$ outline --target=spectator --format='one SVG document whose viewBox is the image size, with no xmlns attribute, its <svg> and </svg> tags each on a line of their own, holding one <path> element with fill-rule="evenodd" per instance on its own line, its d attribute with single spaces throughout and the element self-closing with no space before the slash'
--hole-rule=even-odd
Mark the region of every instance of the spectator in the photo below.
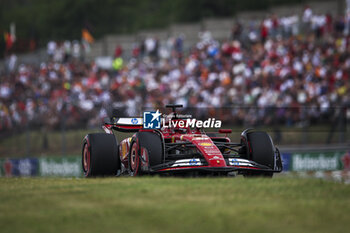
<svg viewBox="0 0 350 233">
<path fill-rule="evenodd" d="M 117 58 L 122 56 L 123 51 L 121 45 L 118 45 L 115 50 L 114 54 L 114 58 Z"/>
<path fill-rule="evenodd" d="M 51 41 L 48 42 L 47 47 L 47 53 L 50 59 L 52 58 L 55 52 L 57 46 L 56 42 L 51 40 Z"/>
<path fill-rule="evenodd" d="M 71 47 L 67 41 L 62 44 L 51 41 L 48 45 L 49 60 L 38 67 L 33 65 L 14 66 L 12 73 L 0 74 L 0 131 L 11 130 L 28 122 L 53 128 L 59 127 L 63 117 L 66 116 L 66 123 L 71 126 L 95 126 L 106 116 L 111 107 L 123 108 L 125 114 L 140 115 L 142 110 L 140 106 L 152 107 L 156 108 L 167 103 L 179 102 L 188 107 L 206 107 L 215 109 L 224 107 L 245 106 L 241 109 L 233 108 L 220 117 L 224 120 L 242 124 L 272 124 L 276 122 L 291 126 L 305 121 L 322 122 L 335 116 L 331 106 L 349 102 L 350 39 L 343 35 L 344 18 L 336 18 L 333 30 L 328 30 L 330 22 L 325 15 L 313 15 L 311 9 L 305 8 L 302 24 L 309 23 L 309 30 L 300 38 L 298 29 L 299 19 L 294 15 L 280 17 L 272 16 L 259 23 L 251 22 L 247 28 L 242 28 L 240 36 L 249 40 L 227 40 L 221 43 L 213 39 L 211 33 L 207 31 L 200 34 L 198 42 L 190 49 L 185 51 L 183 46 L 185 37 L 170 38 L 166 43 L 161 44 L 157 38 L 149 37 L 139 45 L 135 44 L 132 60 L 116 60 L 114 65 L 117 73 L 99 69 L 94 63 L 85 63 L 80 60 L 81 52 L 80 44 L 75 40 Z M 330 35 L 326 38 L 322 38 L 326 29 Z M 204 111 L 199 109 L 198 114 L 202 116 Z M 282 31 L 284 36 L 279 36 Z"/>
</svg>

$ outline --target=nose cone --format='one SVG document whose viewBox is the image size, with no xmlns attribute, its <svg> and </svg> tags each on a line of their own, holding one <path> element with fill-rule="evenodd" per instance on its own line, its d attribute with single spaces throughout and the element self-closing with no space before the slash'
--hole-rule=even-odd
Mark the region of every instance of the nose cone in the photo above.
<svg viewBox="0 0 350 233">
<path fill-rule="evenodd" d="M 192 142 L 202 154 L 208 163 L 209 166 L 216 167 L 223 167 L 227 166 L 223 156 L 221 152 L 209 137 L 203 137 L 202 139 L 198 140 L 199 139 L 192 140 Z"/>
</svg>

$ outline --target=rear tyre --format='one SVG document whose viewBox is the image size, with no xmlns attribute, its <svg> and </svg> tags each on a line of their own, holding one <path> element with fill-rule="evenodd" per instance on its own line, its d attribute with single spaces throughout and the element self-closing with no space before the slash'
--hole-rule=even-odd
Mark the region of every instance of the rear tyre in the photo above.
<svg viewBox="0 0 350 233">
<path fill-rule="evenodd" d="M 82 156 L 82 164 L 84 175 L 85 177 L 106 176 L 112 176 L 116 175 L 121 166 L 120 161 L 118 150 L 118 145 L 114 135 L 113 134 L 99 133 L 86 135 L 83 141 Z"/>
<path fill-rule="evenodd" d="M 252 132 L 248 132 L 246 136 L 247 136 L 246 148 L 248 156 L 248 159 L 252 160 L 262 165 L 264 165 L 272 169 L 274 169 L 275 152 L 274 146 L 270 137 L 266 132 L 258 131 L 254 131 Z M 273 176 L 273 172 L 258 172 L 253 171 L 245 173 L 245 176 L 252 177 L 258 176 L 271 177 Z"/>
</svg>

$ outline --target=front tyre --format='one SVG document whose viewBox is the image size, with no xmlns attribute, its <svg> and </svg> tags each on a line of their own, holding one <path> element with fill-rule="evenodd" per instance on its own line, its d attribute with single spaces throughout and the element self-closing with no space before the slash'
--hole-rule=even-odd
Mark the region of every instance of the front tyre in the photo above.
<svg viewBox="0 0 350 233">
<path fill-rule="evenodd" d="M 106 176 L 112 176 L 116 175 L 121 165 L 119 156 L 118 151 L 118 145 L 114 135 L 113 134 L 99 133 L 95 133 L 86 135 L 83 141 L 82 156 L 82 166 L 85 177 Z"/>
<path fill-rule="evenodd" d="M 129 170 L 131 176 L 139 176 L 143 174 L 148 172 L 151 167 L 158 165 L 164 162 L 164 156 L 162 142 L 160 135 L 153 132 L 138 132 L 132 140 L 130 147 L 130 151 L 128 160 L 129 164 Z M 143 156 L 142 152 L 143 150 Z"/>
<path fill-rule="evenodd" d="M 245 143 L 246 151 L 248 159 L 249 159 L 259 164 L 264 165 L 270 168 L 270 169 L 274 169 L 275 159 L 275 148 L 272 142 L 271 138 L 266 132 L 260 131 L 248 131 L 245 135 L 245 139 L 242 141 Z M 250 171 L 243 174 L 247 177 L 263 176 L 264 177 L 273 177 L 273 172 Z"/>
</svg>

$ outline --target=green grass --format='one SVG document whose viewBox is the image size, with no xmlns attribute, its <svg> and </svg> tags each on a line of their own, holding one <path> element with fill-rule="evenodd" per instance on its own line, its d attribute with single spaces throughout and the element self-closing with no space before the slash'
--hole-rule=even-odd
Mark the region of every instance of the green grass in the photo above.
<svg viewBox="0 0 350 233">
<path fill-rule="evenodd" d="M 347 232 L 350 228 L 349 214 L 350 210 L 350 186 L 340 183 L 336 183 L 315 179 L 295 179 L 284 177 L 277 177 L 273 179 L 215 178 L 172 178 L 145 177 L 141 178 L 70 179 L 46 178 L 0 178 L 0 228 L 2 233 L 31 232 L 82 232 L 86 233 L 91 232 L 191 232 L 260 232 L 318 232 Z"/>
</svg>

